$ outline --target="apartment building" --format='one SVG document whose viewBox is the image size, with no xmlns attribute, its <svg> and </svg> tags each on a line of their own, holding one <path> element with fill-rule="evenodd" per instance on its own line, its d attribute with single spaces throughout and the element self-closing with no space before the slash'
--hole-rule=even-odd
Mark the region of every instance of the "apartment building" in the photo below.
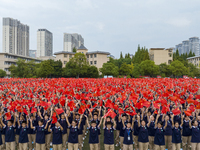
<svg viewBox="0 0 200 150">
<path fill-rule="evenodd" d="M 52 56 L 53 54 L 53 34 L 49 31 L 46 29 L 38 29 L 37 34 L 37 57 Z"/>
<path fill-rule="evenodd" d="M 189 62 L 198 67 L 200 66 L 200 56 L 193 56 L 195 57 L 191 57 L 187 58 L 188 62 Z"/>
<path fill-rule="evenodd" d="M 15 54 L 18 55 L 29 56 L 29 26 L 23 24 L 19 21 L 15 19 L 9 18 L 3 18 L 3 29 L 2 34 L 3 32 L 2 43 L 2 51 L 5 53 Z"/>
<path fill-rule="evenodd" d="M 161 48 L 150 48 L 149 50 L 149 54 L 150 60 L 154 61 L 156 65 L 160 65 L 162 63 L 166 63 L 167 65 L 171 64 L 171 63 L 173 60 L 173 48 L 167 48 L 169 49 Z"/>
</svg>

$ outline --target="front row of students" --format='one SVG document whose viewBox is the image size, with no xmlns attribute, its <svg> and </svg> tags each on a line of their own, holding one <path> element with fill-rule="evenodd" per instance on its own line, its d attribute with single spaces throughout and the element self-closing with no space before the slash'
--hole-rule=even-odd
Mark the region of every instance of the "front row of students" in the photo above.
<svg viewBox="0 0 200 150">
<path fill-rule="evenodd" d="M 149 121 L 147 124 L 144 120 L 140 121 L 140 117 L 138 114 L 137 121 L 134 116 L 133 118 L 128 120 L 121 119 L 119 115 L 119 120 L 122 124 L 122 129 L 124 133 L 123 140 L 122 144 L 123 144 L 122 150 L 133 150 L 133 132 L 138 131 L 138 140 L 139 150 L 148 150 L 149 140 L 149 128 L 151 125 L 153 116 L 150 116 Z M 58 122 L 54 124 L 49 124 L 51 120 L 48 120 L 44 126 L 43 120 L 39 120 L 37 126 L 32 125 L 34 120 L 30 119 L 30 128 L 36 131 L 36 150 L 45 150 L 45 132 L 52 132 L 53 137 L 52 142 L 53 146 L 53 150 L 61 150 L 62 148 L 63 140 L 62 142 L 63 129 L 62 125 Z M 0 126 L 5 130 L 5 134 L 6 150 L 15 150 L 15 125 L 17 120 L 19 132 L 19 150 L 27 150 L 29 140 L 28 139 L 28 131 L 29 123 L 28 118 L 20 123 L 18 118 L 14 114 L 14 121 L 10 120 L 5 125 L 1 117 Z M 103 120 L 104 138 L 104 150 L 114 150 L 114 131 L 116 127 L 116 123 L 114 119 L 107 118 Z M 154 140 L 154 150 L 165 150 L 165 132 L 168 125 L 166 122 L 164 126 L 162 121 L 157 121 L 160 116 L 158 113 L 154 126 L 155 133 Z M 68 147 L 69 150 L 78 150 L 78 134 L 83 116 L 83 115 L 80 116 L 80 120 L 78 123 L 75 119 L 70 123 L 66 114 L 66 121 L 68 125 L 69 130 Z M 90 150 L 97 150 L 98 148 L 100 127 L 102 122 L 102 117 L 99 123 L 93 120 L 89 124 L 88 117 L 84 114 L 89 131 L 89 142 Z M 182 142 L 181 130 L 183 126 L 183 115 L 181 120 L 181 124 L 174 122 L 174 115 L 171 116 L 172 126 L 172 150 L 179 150 Z M 195 120 L 191 121 L 189 118 L 188 124 L 190 128 L 192 135 L 191 142 L 192 150 L 200 150 L 200 131 L 198 126 L 198 122 Z M 0 136 L 0 145 L 2 145 L 1 134 Z M 137 128 L 134 127 L 136 121 L 137 123 Z"/>
</svg>

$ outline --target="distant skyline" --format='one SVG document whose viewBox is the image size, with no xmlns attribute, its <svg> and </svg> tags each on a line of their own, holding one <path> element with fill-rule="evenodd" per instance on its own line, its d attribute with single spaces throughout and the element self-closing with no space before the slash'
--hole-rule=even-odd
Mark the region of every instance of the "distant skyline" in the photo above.
<svg viewBox="0 0 200 150">
<path fill-rule="evenodd" d="M 199 17 L 200 11 L 200 0 L 193 0 L 189 1 L 183 0 L 127 0 L 124 1 L 120 0 L 72 0 L 74 1 L 66 0 L 59 0 L 55 1 L 51 0 L 34 1 L 20 0 L 17 1 L 13 0 L 0 0 L 0 52 L 2 52 L 2 17 L 8 17 L 20 20 L 21 23 L 26 24 L 30 27 L 30 49 L 37 49 L 37 30 L 40 28 L 44 28 L 53 33 L 53 53 L 63 50 L 63 33 L 76 33 L 81 34 L 84 38 L 84 42 L 89 51 L 105 51 L 109 52 L 117 58 L 120 56 L 120 52 L 134 54 L 137 49 L 138 44 L 147 48 L 163 47 L 164 48 L 174 47 L 178 43 L 191 37 L 200 36 L 200 21 Z"/>
</svg>

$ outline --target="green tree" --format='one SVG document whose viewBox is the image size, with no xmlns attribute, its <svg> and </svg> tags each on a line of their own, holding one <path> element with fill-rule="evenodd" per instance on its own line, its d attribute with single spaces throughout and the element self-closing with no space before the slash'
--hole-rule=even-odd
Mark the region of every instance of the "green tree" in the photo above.
<svg viewBox="0 0 200 150">
<path fill-rule="evenodd" d="M 58 61 L 51 60 L 53 68 L 54 68 L 54 74 L 51 76 L 55 77 L 59 78 L 57 77 L 62 77 L 63 67 L 62 69 L 62 64 L 61 60 L 56 60 Z"/>
<path fill-rule="evenodd" d="M 131 75 L 133 71 L 134 68 L 133 64 L 127 64 L 124 62 L 121 66 L 119 70 L 119 74 L 122 75 L 127 75 L 125 76 L 130 75 Z"/>
<path fill-rule="evenodd" d="M 0 70 L 0 78 L 2 78 L 6 76 L 6 71 L 5 71 L 1 69 Z"/>
<path fill-rule="evenodd" d="M 22 59 L 18 59 L 16 62 L 16 67 L 13 63 L 9 68 L 9 69 L 11 73 L 11 77 L 16 77 L 25 78 L 29 77 L 29 72 L 30 70 L 26 62 L 26 60 Z"/>
<path fill-rule="evenodd" d="M 178 77 L 183 75 L 187 75 L 188 73 L 188 68 L 186 68 L 182 62 L 178 60 L 173 61 L 169 66 L 169 69 L 172 73 L 174 76 L 174 77 Z"/>
<path fill-rule="evenodd" d="M 146 60 L 140 63 L 142 64 L 139 65 L 140 69 L 140 74 L 144 76 L 149 76 L 154 77 L 159 74 L 159 68 L 156 64 L 155 66 L 155 62 L 150 60 Z"/>
<path fill-rule="evenodd" d="M 81 75 L 81 77 L 94 78 L 98 78 L 99 76 L 99 72 L 97 67 L 95 66 L 89 66 L 88 64 L 87 68 L 87 72 L 83 75 Z"/>
<path fill-rule="evenodd" d="M 140 48 L 140 45 L 138 45 L 138 48 L 136 52 L 135 51 L 134 61 L 135 65 L 136 63 L 139 64 L 143 61 L 147 60 L 151 60 L 149 58 L 149 54 L 148 49 L 144 48 L 146 47 L 142 48 L 144 47 Z"/>
<path fill-rule="evenodd" d="M 162 77 L 166 77 L 167 75 L 167 77 L 171 75 L 171 71 L 169 69 L 169 65 L 168 65 L 165 63 L 161 63 L 159 66 L 159 70 L 160 74 Z"/>
<path fill-rule="evenodd" d="M 52 60 L 45 60 L 41 62 L 40 67 L 41 68 L 39 68 L 37 73 L 38 77 L 42 77 L 47 78 L 48 77 L 52 77 L 52 76 L 54 73 L 54 67 L 52 65 Z"/>
<path fill-rule="evenodd" d="M 74 75 L 78 78 L 80 77 L 78 76 L 87 72 L 87 64 L 88 66 L 87 60 L 84 54 L 80 53 L 77 53 L 73 56 L 75 57 L 72 57 L 66 65 L 63 72 L 64 72 L 64 75 L 69 77 L 70 76 L 74 76 Z"/>
<path fill-rule="evenodd" d="M 196 66 L 191 63 L 188 63 L 188 76 L 193 77 L 199 77 L 200 75 L 200 69 L 196 67 Z"/>
<path fill-rule="evenodd" d="M 77 50 L 74 46 L 73 51 L 75 54 L 77 51 Z"/>
<path fill-rule="evenodd" d="M 123 58 L 123 55 L 121 51 L 120 54 L 120 58 Z"/>
<path fill-rule="evenodd" d="M 118 67 L 116 66 L 112 63 L 111 63 L 107 62 L 109 63 L 104 63 L 102 67 L 101 69 L 100 67 L 100 71 L 104 77 L 104 75 L 108 75 L 106 76 L 111 75 L 115 77 L 118 76 L 119 72 L 118 71 Z"/>
</svg>

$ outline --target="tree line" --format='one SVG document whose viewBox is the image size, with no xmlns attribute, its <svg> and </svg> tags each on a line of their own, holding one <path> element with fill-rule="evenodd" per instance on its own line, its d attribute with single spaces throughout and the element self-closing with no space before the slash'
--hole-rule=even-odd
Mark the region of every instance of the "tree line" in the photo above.
<svg viewBox="0 0 200 150">
<path fill-rule="evenodd" d="M 95 66 L 90 66 L 85 55 L 81 53 L 77 53 L 66 63 L 64 67 L 61 61 L 59 60 L 56 61 L 51 59 L 49 60 L 45 60 L 40 63 L 36 63 L 33 61 L 26 62 L 26 61 L 22 59 L 18 59 L 15 66 L 12 64 L 9 68 L 10 74 L 11 72 L 11 77 L 30 78 L 40 78 L 38 77 L 47 78 L 73 77 L 76 78 L 96 78 L 105 76 L 124 77 L 123 76 L 136 78 L 141 76 L 145 76 L 156 77 L 158 74 L 162 77 L 180 77 L 184 75 L 191 77 L 200 77 L 200 71 L 197 66 L 195 66 L 187 61 L 187 58 L 195 55 L 191 52 L 188 54 L 183 54 L 179 55 L 178 50 L 173 54 L 173 59 L 172 64 L 168 65 L 164 63 L 157 65 L 152 61 L 151 61 L 149 57 L 149 53 L 147 48 L 138 46 L 137 50 L 134 55 L 127 54 L 123 55 L 121 51 L 119 59 L 114 59 L 110 57 L 108 62 L 103 64 L 102 68 L 99 69 Z M 0 69 L 0 77 L 6 77 L 6 72 Z"/>
</svg>

